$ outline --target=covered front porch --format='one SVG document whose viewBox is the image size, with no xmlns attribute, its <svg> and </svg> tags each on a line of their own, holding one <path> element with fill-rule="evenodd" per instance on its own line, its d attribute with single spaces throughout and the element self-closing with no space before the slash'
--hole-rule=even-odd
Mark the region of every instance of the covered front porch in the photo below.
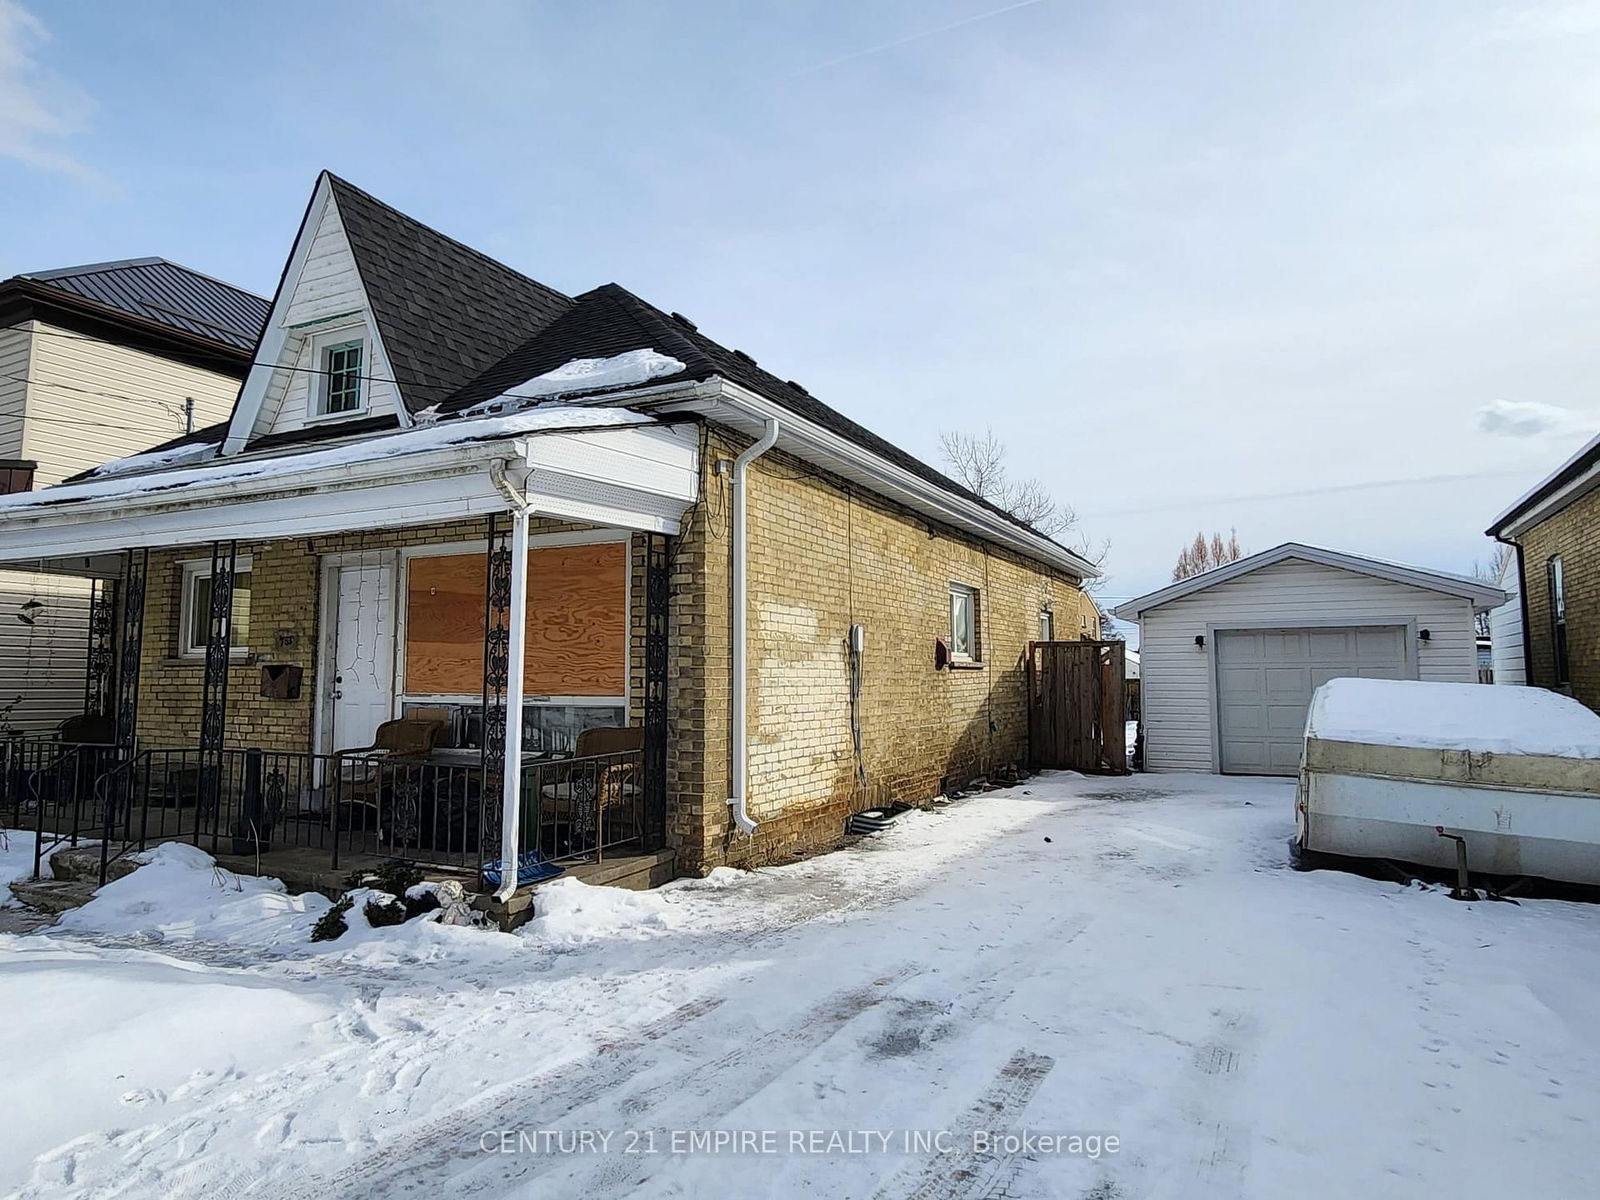
<svg viewBox="0 0 1600 1200">
<path fill-rule="evenodd" d="M 227 864 L 325 890 L 349 873 L 400 857 L 502 897 L 564 865 L 613 876 L 631 858 L 650 882 L 660 882 L 666 831 L 667 572 L 680 516 L 695 493 L 695 442 L 672 427 L 651 425 L 466 444 L 429 470 L 397 458 L 383 479 L 313 481 L 316 454 L 239 495 L 201 496 L 108 508 L 109 496 L 0 512 L 0 560 L 95 579 L 84 712 L 51 737 L 7 738 L 0 745 L 0 821 L 41 831 L 41 861 L 57 846 L 91 839 L 102 847 L 103 872 L 114 872 L 118 857 L 168 839 L 191 841 Z"/>
</svg>

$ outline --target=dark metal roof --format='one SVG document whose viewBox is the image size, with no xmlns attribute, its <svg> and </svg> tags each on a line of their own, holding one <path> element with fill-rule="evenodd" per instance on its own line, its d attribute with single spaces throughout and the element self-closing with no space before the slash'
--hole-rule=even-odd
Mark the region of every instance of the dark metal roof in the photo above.
<svg viewBox="0 0 1600 1200">
<path fill-rule="evenodd" d="M 262 297 L 161 258 L 148 257 L 26 273 L 18 277 L 194 336 L 205 338 L 234 349 L 254 351 L 268 314 L 269 302 Z"/>
</svg>

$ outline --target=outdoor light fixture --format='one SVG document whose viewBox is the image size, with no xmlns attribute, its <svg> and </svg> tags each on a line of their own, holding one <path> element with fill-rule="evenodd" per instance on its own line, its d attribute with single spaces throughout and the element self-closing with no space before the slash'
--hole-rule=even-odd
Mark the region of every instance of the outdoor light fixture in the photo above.
<svg viewBox="0 0 1600 1200">
<path fill-rule="evenodd" d="M 1205 635 L 1195 635 L 1194 642 L 1197 648 L 1204 649 L 1205 645 Z"/>
<path fill-rule="evenodd" d="M 1431 631 L 1425 628 L 1419 631 L 1419 639 L 1424 642 L 1427 642 L 1431 640 Z"/>
</svg>

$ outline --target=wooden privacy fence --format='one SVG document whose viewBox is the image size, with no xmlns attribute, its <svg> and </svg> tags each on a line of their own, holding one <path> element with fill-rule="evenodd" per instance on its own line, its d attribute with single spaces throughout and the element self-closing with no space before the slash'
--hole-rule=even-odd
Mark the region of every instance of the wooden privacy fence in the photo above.
<svg viewBox="0 0 1600 1200">
<path fill-rule="evenodd" d="M 1029 713 L 1030 765 L 1035 769 L 1068 769 L 1093 773 L 1127 774 L 1125 734 L 1125 649 L 1123 641 L 1081 641 L 1030 642 L 1026 667 Z"/>
</svg>

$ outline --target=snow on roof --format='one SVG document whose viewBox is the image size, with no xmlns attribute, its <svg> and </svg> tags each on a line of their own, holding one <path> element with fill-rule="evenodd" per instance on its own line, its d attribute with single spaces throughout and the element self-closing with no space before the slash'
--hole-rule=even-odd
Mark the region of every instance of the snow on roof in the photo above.
<svg viewBox="0 0 1600 1200">
<path fill-rule="evenodd" d="M 105 477 L 168 469 L 207 461 L 215 456 L 219 443 L 206 441 L 188 443 L 164 449 L 144 452 L 113 460 L 95 468 L 88 473 L 93 477 Z"/>
<path fill-rule="evenodd" d="M 525 405 L 529 400 L 643 384 L 651 379 L 680 373 L 686 369 L 683 362 L 650 349 L 637 349 L 602 358 L 578 358 L 526 381 L 495 397 L 466 408 L 463 414 L 469 416 L 514 409 Z"/>
<path fill-rule="evenodd" d="M 1315 692 L 1307 723 L 1307 738 L 1391 746 L 1589 759 L 1600 759 L 1600 716 L 1576 701 L 1541 688 L 1352 678 L 1338 678 L 1325 683 Z"/>
<path fill-rule="evenodd" d="M 283 475 L 420 453 L 455 445 L 570 429 L 591 429 L 656 423 L 650 416 L 618 408 L 551 406 L 526 410 L 505 416 L 447 420 L 312 450 L 261 456 L 241 456 L 190 466 L 155 461 L 186 447 L 137 455 L 107 465 L 103 474 L 86 481 L 0 497 L 0 518 L 19 510 L 36 510 L 66 503 L 178 490 L 188 487 Z M 215 443 L 200 444 L 215 452 Z"/>
</svg>

